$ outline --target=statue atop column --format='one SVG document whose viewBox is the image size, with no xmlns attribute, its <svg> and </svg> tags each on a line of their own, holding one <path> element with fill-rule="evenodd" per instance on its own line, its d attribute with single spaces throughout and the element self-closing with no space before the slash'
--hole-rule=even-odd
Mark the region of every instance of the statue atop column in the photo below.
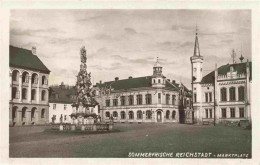
<svg viewBox="0 0 260 165">
<path fill-rule="evenodd" d="M 88 73 L 87 70 L 87 66 L 86 64 L 87 60 L 87 56 L 85 47 L 83 46 L 80 50 L 80 58 L 81 62 L 80 66 L 80 70 L 77 76 L 77 81 L 75 86 L 76 88 L 77 94 L 77 98 L 75 102 L 75 103 L 72 104 L 73 109 L 73 113 L 74 114 L 70 115 L 76 118 L 84 118 L 90 116 L 88 115 L 94 116 L 98 114 L 90 114 L 90 107 L 94 107 L 98 104 L 95 100 L 94 98 L 94 94 L 92 90 L 91 75 L 91 73 Z"/>
</svg>

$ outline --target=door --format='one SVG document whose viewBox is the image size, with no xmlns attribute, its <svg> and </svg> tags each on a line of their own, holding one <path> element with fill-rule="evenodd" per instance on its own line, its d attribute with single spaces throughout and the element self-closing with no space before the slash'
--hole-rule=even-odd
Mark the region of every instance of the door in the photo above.
<svg viewBox="0 0 260 165">
<path fill-rule="evenodd" d="M 162 115 L 161 111 L 158 111 L 157 114 L 157 122 L 162 122 Z"/>
</svg>

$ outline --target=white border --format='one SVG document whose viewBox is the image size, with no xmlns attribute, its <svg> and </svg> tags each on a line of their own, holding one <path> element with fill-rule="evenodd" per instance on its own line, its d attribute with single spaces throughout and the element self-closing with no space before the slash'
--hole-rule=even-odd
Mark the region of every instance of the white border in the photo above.
<svg viewBox="0 0 260 165">
<path fill-rule="evenodd" d="M 2 0 L 0 16 L 1 20 L 1 31 L 0 36 L 1 40 L 0 49 L 0 67 L 1 65 L 0 74 L 0 84 L 1 82 L 0 91 L 1 106 L 0 131 L 1 144 L 0 153 L 0 164 L 57 164 L 71 164 L 75 163 L 80 164 L 98 164 L 105 163 L 106 165 L 123 164 L 193 164 L 256 164 L 260 165 L 260 146 L 259 142 L 260 136 L 259 132 L 260 120 L 258 101 L 260 90 L 258 83 L 260 86 L 260 78 L 258 73 L 260 65 L 259 66 L 260 58 L 260 3 L 257 1 L 218 1 L 220 2 L 212 1 L 147 1 L 100 1 L 101 0 L 93 1 L 85 1 L 77 0 L 79 1 L 57 0 L 50 2 L 52 0 L 43 1 L 29 0 L 31 1 L 21 0 L 17 1 L 9 0 Z M 253 72 L 252 103 L 252 115 L 253 127 L 252 136 L 252 159 L 183 159 L 173 158 L 175 159 L 167 158 L 161 159 L 157 158 L 149 159 L 136 159 L 130 158 L 122 159 L 100 158 L 70 158 L 62 159 L 56 158 L 54 159 L 50 158 L 46 159 L 20 158 L 9 158 L 9 117 L 9 111 L 8 113 L 9 105 L 8 97 L 9 91 L 9 49 L 9 9 L 217 9 L 215 10 L 224 9 L 251 9 L 252 13 L 252 50 Z"/>
</svg>

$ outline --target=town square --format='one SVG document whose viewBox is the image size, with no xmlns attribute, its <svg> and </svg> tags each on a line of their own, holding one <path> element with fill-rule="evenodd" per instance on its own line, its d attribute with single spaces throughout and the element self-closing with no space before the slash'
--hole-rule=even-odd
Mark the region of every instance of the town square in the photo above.
<svg viewBox="0 0 260 165">
<path fill-rule="evenodd" d="M 84 10 L 11 10 L 10 15 L 9 76 L 9 158 L 232 158 L 248 159 L 252 158 L 252 86 L 251 11 L 247 10 L 136 10 Z"/>
</svg>

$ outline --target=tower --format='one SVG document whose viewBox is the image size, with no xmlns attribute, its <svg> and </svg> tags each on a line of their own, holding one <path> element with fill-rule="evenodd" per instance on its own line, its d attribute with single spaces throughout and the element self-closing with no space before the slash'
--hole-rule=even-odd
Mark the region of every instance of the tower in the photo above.
<svg viewBox="0 0 260 165">
<path fill-rule="evenodd" d="M 202 77 L 202 73 L 203 61 L 203 56 L 200 55 L 200 52 L 198 39 L 197 26 L 196 27 L 196 33 L 195 40 L 194 51 L 193 56 L 190 57 L 191 65 L 191 81 L 193 97 L 192 98 L 194 114 L 193 121 L 196 122 L 200 122 L 199 120 L 201 119 L 202 115 L 201 111 L 202 107 L 202 91 L 200 81 L 201 83 Z"/>
<path fill-rule="evenodd" d="M 192 66 L 192 83 L 194 83 L 195 84 L 200 82 L 202 78 L 202 72 L 203 60 L 203 56 L 200 55 L 200 52 L 198 39 L 197 27 L 196 29 L 196 35 L 195 40 L 194 53 L 192 57 L 190 58 Z"/>
<path fill-rule="evenodd" d="M 154 65 L 153 69 L 152 82 L 152 86 L 155 87 L 165 87 L 165 76 L 163 76 L 162 71 L 162 67 L 160 63 L 159 62 L 158 56 L 156 62 Z"/>
</svg>

